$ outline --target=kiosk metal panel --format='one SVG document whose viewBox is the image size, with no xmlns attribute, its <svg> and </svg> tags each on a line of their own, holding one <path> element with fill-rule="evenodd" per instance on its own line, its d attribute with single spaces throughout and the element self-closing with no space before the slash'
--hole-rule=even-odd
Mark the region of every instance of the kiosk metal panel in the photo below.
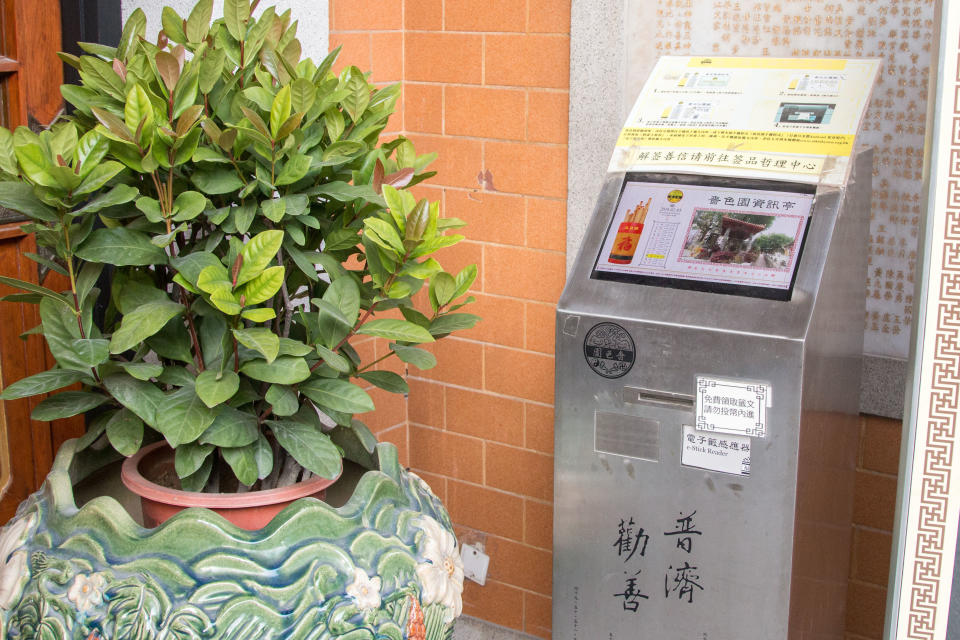
<svg viewBox="0 0 960 640">
<path fill-rule="evenodd" d="M 557 639 L 757 640 L 842 637 L 857 431 L 871 153 L 858 154 L 852 182 L 844 188 L 820 189 L 815 195 L 798 187 L 717 183 L 699 176 L 611 174 L 599 198 L 593 218 L 558 307 L 557 322 L 553 637 Z M 650 198 L 647 221 L 660 197 L 704 187 L 725 198 L 724 189 L 776 192 L 814 200 L 805 221 L 797 223 L 794 246 L 778 254 L 791 270 L 788 286 L 763 287 L 715 278 L 663 277 L 641 270 L 623 275 L 621 263 L 610 262 L 620 225 Z M 687 251 L 694 217 L 712 204 L 691 205 L 671 250 Z M 757 244 L 741 237 L 737 252 L 748 254 Z M 740 229 L 761 236 L 762 220 Z M 637 262 L 643 236 L 627 266 Z"/>
</svg>

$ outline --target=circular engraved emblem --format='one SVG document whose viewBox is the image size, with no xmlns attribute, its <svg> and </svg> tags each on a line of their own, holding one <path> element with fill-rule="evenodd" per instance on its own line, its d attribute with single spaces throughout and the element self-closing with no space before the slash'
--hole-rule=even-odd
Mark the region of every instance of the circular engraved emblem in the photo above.
<svg viewBox="0 0 960 640">
<path fill-rule="evenodd" d="M 635 359 L 635 345 L 629 333 L 621 326 L 613 323 L 605 322 L 596 325 L 589 330 L 584 340 L 584 353 L 587 363 L 594 372 L 606 378 L 618 378 L 624 376 L 633 366 Z"/>
</svg>

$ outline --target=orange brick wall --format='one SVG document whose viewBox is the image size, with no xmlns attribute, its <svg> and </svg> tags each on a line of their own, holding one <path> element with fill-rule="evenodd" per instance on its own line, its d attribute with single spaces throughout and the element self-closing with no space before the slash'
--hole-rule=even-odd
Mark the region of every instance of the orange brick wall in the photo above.
<svg viewBox="0 0 960 640">
<path fill-rule="evenodd" d="M 404 460 L 429 482 L 448 506 L 463 541 L 482 541 L 492 561 L 486 587 L 467 582 L 464 595 L 464 613 L 539 636 L 549 638 L 551 583 L 554 311 L 565 279 L 567 122 L 569 73 L 569 0 L 500 0 L 495 3 L 472 0 L 330 0 L 330 47 L 343 46 L 340 62 L 371 70 L 374 84 L 404 81 L 401 105 L 388 130 L 408 136 L 422 153 L 438 151 L 437 176 L 416 190 L 418 196 L 440 201 L 444 215 L 465 219 L 467 240 L 437 256 L 448 272 L 475 262 L 481 270 L 472 294 L 478 299 L 471 311 L 485 318 L 477 328 L 436 344 L 439 366 L 428 372 L 411 371 L 406 424 L 397 424 L 392 402 L 387 418 L 368 419 L 380 437 L 399 443 Z"/>
<path fill-rule="evenodd" d="M 434 346 L 440 365 L 428 372 L 411 371 L 409 399 L 376 395 L 378 412 L 365 418 L 379 437 L 399 445 L 402 460 L 426 479 L 448 507 L 463 542 L 482 542 L 492 561 L 485 587 L 465 582 L 464 613 L 548 639 L 551 625 L 554 314 L 565 276 L 567 117 L 569 86 L 569 0 L 397 0 L 330 0 L 330 47 L 344 46 L 339 65 L 352 64 L 371 70 L 374 83 L 404 82 L 401 104 L 387 131 L 411 137 L 420 153 L 438 151 L 437 176 L 416 190 L 418 196 L 440 201 L 444 215 L 465 219 L 467 240 L 438 256 L 448 272 L 476 262 L 481 270 L 473 292 L 479 302 L 470 310 L 484 318 L 478 327 Z M 882 632 L 899 448 L 900 421 L 865 417 L 861 425 L 847 622 L 847 640 L 879 640 Z M 362 347 L 377 355 L 383 346 L 372 340 Z"/>
<path fill-rule="evenodd" d="M 886 596 L 895 508 L 897 477 L 900 451 L 901 421 L 865 415 L 861 422 L 861 434 L 855 493 L 853 537 L 847 603 L 847 640 L 881 640 L 885 616 Z"/>
</svg>

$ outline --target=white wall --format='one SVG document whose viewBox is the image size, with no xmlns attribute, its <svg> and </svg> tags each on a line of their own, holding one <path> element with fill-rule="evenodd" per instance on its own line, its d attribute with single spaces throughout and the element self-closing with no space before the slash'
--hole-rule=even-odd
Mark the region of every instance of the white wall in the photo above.
<svg viewBox="0 0 960 640">
<path fill-rule="evenodd" d="M 258 15 L 265 7 L 273 5 L 277 7 L 279 13 L 291 8 L 293 19 L 299 21 L 297 35 L 303 46 L 304 57 L 312 57 L 315 62 L 322 60 L 327 54 L 329 37 L 328 0 L 263 0 L 257 10 Z M 148 25 L 148 33 L 152 38 L 161 28 L 161 11 L 163 6 L 171 6 L 182 16 L 187 17 L 197 0 L 122 0 L 122 13 L 124 22 L 132 12 L 141 7 L 147 15 Z M 214 0 L 214 16 L 222 15 L 222 0 Z"/>
</svg>

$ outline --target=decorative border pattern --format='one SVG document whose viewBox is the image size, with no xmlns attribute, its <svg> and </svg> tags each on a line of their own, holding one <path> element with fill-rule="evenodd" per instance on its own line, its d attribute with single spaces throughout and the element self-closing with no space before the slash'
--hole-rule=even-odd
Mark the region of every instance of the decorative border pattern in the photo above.
<svg viewBox="0 0 960 640">
<path fill-rule="evenodd" d="M 945 121 L 938 132 L 940 145 L 937 151 L 942 168 L 939 175 L 932 176 L 932 181 L 946 186 L 946 197 L 940 212 L 941 197 L 931 198 L 929 214 L 933 221 L 943 215 L 943 233 L 936 241 L 943 256 L 938 265 L 931 260 L 927 324 L 935 318 L 931 345 L 928 340 L 916 357 L 922 358 L 924 373 L 918 407 L 916 449 L 914 453 L 913 488 L 907 505 L 909 535 L 902 577 L 905 584 L 901 591 L 900 612 L 907 619 L 899 626 L 903 637 L 913 640 L 933 640 L 946 637 L 946 601 L 950 599 L 957 522 L 952 517 L 951 495 L 954 455 L 960 406 L 960 71 L 959 67 L 952 81 L 941 72 L 940 109 L 943 114 L 951 113 L 948 132 Z M 945 21 L 941 41 L 947 49 L 945 59 L 960 57 L 960 35 L 956 19 Z M 942 9 L 948 11 L 949 2 Z"/>
</svg>

